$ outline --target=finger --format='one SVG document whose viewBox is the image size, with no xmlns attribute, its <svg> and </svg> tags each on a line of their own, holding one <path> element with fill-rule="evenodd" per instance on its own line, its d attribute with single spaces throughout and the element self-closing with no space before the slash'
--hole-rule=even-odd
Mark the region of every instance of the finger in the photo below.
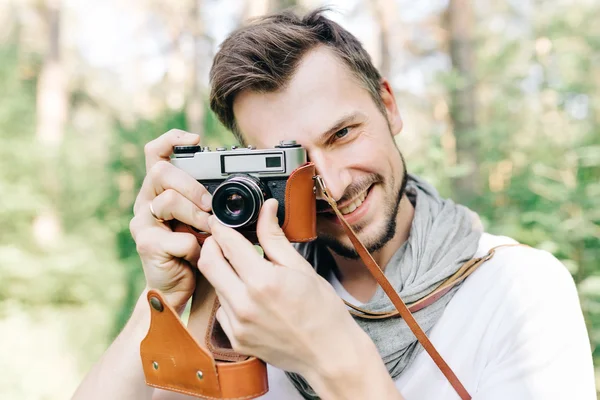
<svg viewBox="0 0 600 400">
<path fill-rule="evenodd" d="M 224 257 L 235 270 L 243 282 L 248 282 L 257 276 L 261 274 L 260 267 L 267 262 L 257 251 L 252 243 L 245 238 L 241 233 L 218 222 L 214 216 L 209 216 L 209 226 L 211 230 L 212 236 L 219 246 Z"/>
<path fill-rule="evenodd" d="M 156 163 L 162 160 L 168 161 L 173 151 L 173 147 L 179 145 L 194 145 L 198 144 L 200 139 L 199 135 L 187 132 L 177 129 L 172 129 L 145 145 L 144 149 L 146 160 L 146 171 L 149 172 Z"/>
<path fill-rule="evenodd" d="M 204 211 L 178 192 L 172 189 L 167 189 L 156 197 L 151 201 L 152 209 L 157 217 L 166 221 L 176 220 L 196 228 L 201 231 L 210 232 L 208 224 L 208 218 L 210 214 Z"/>
<path fill-rule="evenodd" d="M 180 169 L 165 161 L 160 161 L 154 165 L 152 169 L 145 178 L 139 195 L 134 206 L 134 213 L 140 212 L 144 204 L 148 202 L 161 193 L 169 189 L 175 190 L 201 209 L 207 212 L 211 211 L 212 197 L 205 187 L 189 175 Z"/>
<path fill-rule="evenodd" d="M 279 265 L 294 266 L 298 264 L 295 261 L 302 258 L 287 238 L 279 225 L 277 216 L 278 202 L 274 199 L 269 199 L 263 205 L 260 211 L 257 224 L 257 236 L 260 244 L 267 258 L 274 263 Z"/>
<path fill-rule="evenodd" d="M 153 217 L 143 214 L 138 214 L 131 219 L 129 225 L 130 232 L 133 239 L 137 244 L 138 240 L 138 235 L 143 234 L 146 230 L 150 229 L 159 228 L 167 232 L 171 231 L 167 225 L 163 224 L 159 224 Z M 149 210 L 147 214 L 150 214 Z"/>
<path fill-rule="evenodd" d="M 136 240 L 136 248 L 140 256 L 147 255 L 159 255 L 164 254 L 176 258 L 180 258 L 188 261 L 191 265 L 195 265 L 198 261 L 200 257 L 200 246 L 195 236 L 189 233 L 173 232 L 155 227 L 153 228 L 148 228 L 143 231 L 138 233 Z"/>
<path fill-rule="evenodd" d="M 225 258 L 216 240 L 211 236 L 204 241 L 201 254 L 197 264 L 200 271 L 216 290 L 224 298 L 224 302 L 232 303 L 236 298 L 244 290 L 243 283 Z"/>
</svg>

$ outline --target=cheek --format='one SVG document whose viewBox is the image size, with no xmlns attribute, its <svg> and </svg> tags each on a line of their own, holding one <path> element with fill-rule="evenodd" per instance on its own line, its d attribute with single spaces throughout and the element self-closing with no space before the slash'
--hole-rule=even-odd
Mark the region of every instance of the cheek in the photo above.
<svg viewBox="0 0 600 400">
<path fill-rule="evenodd" d="M 394 156 L 396 150 L 390 146 L 395 146 L 394 142 L 390 140 L 389 142 L 378 136 L 364 132 L 355 140 L 341 150 L 344 154 L 339 154 L 352 164 L 369 169 L 381 169 L 386 163 L 386 159 L 389 163 L 389 158 Z"/>
</svg>

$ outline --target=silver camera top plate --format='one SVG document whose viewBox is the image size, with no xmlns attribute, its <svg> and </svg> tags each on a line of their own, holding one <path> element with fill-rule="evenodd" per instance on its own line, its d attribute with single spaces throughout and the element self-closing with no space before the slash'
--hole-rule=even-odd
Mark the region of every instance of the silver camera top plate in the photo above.
<svg viewBox="0 0 600 400">
<path fill-rule="evenodd" d="M 260 177 L 287 177 L 296 169 L 307 162 L 307 154 L 305 149 L 292 141 L 280 142 L 280 145 L 270 149 L 256 149 L 252 147 L 244 148 L 232 146 L 231 151 L 221 147 L 214 151 L 206 147 L 194 146 L 176 146 L 174 156 L 171 160 L 172 164 L 186 172 L 197 180 L 219 180 L 233 174 L 243 173 L 250 174 Z"/>
</svg>

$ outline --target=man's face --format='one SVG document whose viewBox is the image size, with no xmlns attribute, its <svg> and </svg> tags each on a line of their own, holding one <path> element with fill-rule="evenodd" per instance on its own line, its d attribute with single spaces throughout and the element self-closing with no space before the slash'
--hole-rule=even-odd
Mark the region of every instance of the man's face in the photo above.
<svg viewBox="0 0 600 400">
<path fill-rule="evenodd" d="M 399 133 L 402 126 L 393 95 L 386 84 L 382 93 L 387 115 L 379 109 L 371 96 L 333 52 L 325 47 L 319 47 L 306 54 L 289 83 L 280 91 L 268 93 L 245 91 L 236 96 L 234 103 L 234 113 L 237 125 L 247 143 L 260 148 L 271 148 L 283 140 L 295 140 L 307 150 L 310 160 L 315 163 L 318 172 L 323 178 L 331 195 L 337 200 L 340 209 L 365 245 L 372 252 L 381 248 L 394 236 L 399 203 L 404 190 L 406 175 L 404 163 L 392 136 Z M 345 257 L 356 258 L 356 253 L 333 212 L 327 211 L 326 203 L 319 200 L 317 222 L 318 235 L 332 250 Z"/>
</svg>

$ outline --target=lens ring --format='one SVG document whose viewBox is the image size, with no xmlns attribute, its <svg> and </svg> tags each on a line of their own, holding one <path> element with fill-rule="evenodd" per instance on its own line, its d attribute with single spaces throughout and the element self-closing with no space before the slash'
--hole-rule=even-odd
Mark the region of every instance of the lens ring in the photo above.
<svg viewBox="0 0 600 400">
<path fill-rule="evenodd" d="M 212 203 L 213 213 L 218 220 L 225 225 L 233 228 L 237 228 L 249 225 L 256 221 L 261 207 L 264 202 L 263 184 L 259 180 L 249 175 L 238 174 L 230 176 L 218 186 L 213 193 L 213 198 Z M 232 210 L 228 201 L 234 199 L 239 208 Z"/>
</svg>

